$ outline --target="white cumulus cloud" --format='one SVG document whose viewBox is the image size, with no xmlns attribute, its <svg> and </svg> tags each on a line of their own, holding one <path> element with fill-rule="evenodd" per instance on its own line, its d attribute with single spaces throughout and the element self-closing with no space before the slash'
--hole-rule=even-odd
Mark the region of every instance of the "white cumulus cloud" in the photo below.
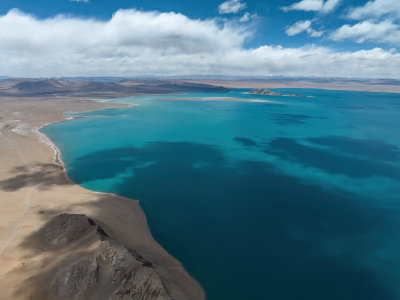
<svg viewBox="0 0 400 300">
<path fill-rule="evenodd" d="M 387 20 L 378 23 L 374 23 L 369 21 L 363 21 L 358 23 L 354 25 L 344 25 L 332 33 L 331 39 L 336 40 L 353 39 L 357 41 L 355 42 L 362 43 L 367 41 L 372 42 L 385 43 L 397 45 L 400 45 L 400 26 L 391 22 Z"/>
<path fill-rule="evenodd" d="M 238 20 L 243 23 L 244 22 L 248 22 L 255 19 L 258 19 L 259 17 L 256 13 L 252 14 L 248 12 L 245 12 L 243 16 Z"/>
<path fill-rule="evenodd" d="M 252 28 L 244 25 L 228 23 L 222 24 L 214 19 L 194 20 L 180 14 L 174 13 L 146 12 L 134 10 L 118 10 L 109 21 L 60 15 L 52 18 L 39 19 L 16 10 L 12 10 L 0 18 L 0 74 L 23 77 L 84 76 L 206 75 L 268 76 L 273 75 L 300 76 L 371 77 L 400 78 L 400 54 L 395 51 L 389 51 L 379 48 L 367 50 L 338 52 L 325 47 L 308 46 L 295 48 L 287 48 L 267 45 L 250 49 L 245 47 L 245 40 L 252 35 Z"/>
<path fill-rule="evenodd" d="M 11 10 L 7 15 L 0 17 L 0 28 L 8 28 L 0 31 L 1 47 L 13 49 L 21 53 L 32 50 L 53 53 L 62 53 L 66 52 L 77 53 L 103 53 L 107 56 L 109 51 L 117 51 L 119 55 L 129 54 L 140 49 L 161 51 L 165 53 L 181 52 L 186 53 L 199 53 L 213 51 L 217 49 L 230 49 L 240 46 L 248 35 L 242 27 L 231 28 L 228 24 L 220 27 L 215 20 L 192 20 L 181 14 L 173 13 L 145 12 L 134 10 L 118 10 L 109 21 L 104 21 L 59 15 L 53 18 L 40 20 L 16 10 Z"/>
<path fill-rule="evenodd" d="M 369 1 L 363 6 L 357 7 L 352 9 L 348 15 L 350 18 L 358 20 L 364 19 L 375 18 L 379 18 L 385 16 L 387 16 L 396 18 L 400 18 L 400 0 L 372 0 L 374 1 Z"/>
<path fill-rule="evenodd" d="M 355 24 L 345 24 L 333 32 L 330 36 L 331 39 L 336 40 L 352 39 L 359 43 L 368 42 L 395 45 L 400 45 L 400 26 L 399 22 L 400 18 L 400 0 L 372 0 L 367 2 L 362 6 L 351 8 L 347 16 L 348 18 L 359 21 Z"/>
<path fill-rule="evenodd" d="M 218 10 L 219 14 L 231 14 L 231 13 L 235 14 L 242 10 L 246 8 L 246 4 L 245 2 L 241 2 L 241 0 L 229 0 L 222 3 L 218 6 Z"/>
<path fill-rule="evenodd" d="M 310 37 L 319 37 L 324 33 L 321 31 L 317 31 L 313 29 L 312 30 L 311 24 L 312 26 L 312 21 L 308 20 L 303 20 L 305 21 L 298 21 L 291 26 L 286 29 L 286 31 L 285 31 L 288 36 L 293 36 L 301 33 L 305 31 L 306 32 L 307 32 Z"/>
<path fill-rule="evenodd" d="M 325 0 L 327 1 L 319 0 L 302 0 L 299 2 L 293 3 L 293 4 L 289 6 L 283 7 L 281 8 L 285 11 L 295 10 L 308 11 L 312 11 L 324 13 L 328 13 L 333 11 L 339 4 L 342 0 Z"/>
<path fill-rule="evenodd" d="M 301 33 L 311 27 L 311 22 L 310 20 L 306 20 L 304 21 L 298 21 L 291 26 L 286 29 L 286 34 L 289 36 L 293 36 L 298 34 Z"/>
</svg>

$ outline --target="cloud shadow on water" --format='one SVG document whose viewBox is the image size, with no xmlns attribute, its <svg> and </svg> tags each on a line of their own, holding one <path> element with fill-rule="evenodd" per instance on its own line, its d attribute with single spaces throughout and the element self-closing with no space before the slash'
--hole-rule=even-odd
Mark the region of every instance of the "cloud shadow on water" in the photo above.
<svg viewBox="0 0 400 300">
<path fill-rule="evenodd" d="M 273 114 L 271 117 L 272 120 L 281 125 L 286 125 L 284 126 L 290 125 L 294 125 L 303 124 L 307 121 L 305 120 L 311 119 L 311 117 L 306 115 L 296 114 Z"/>
<path fill-rule="evenodd" d="M 234 140 L 240 144 L 245 147 L 261 147 L 255 141 L 249 138 L 243 137 L 235 137 Z"/>
<path fill-rule="evenodd" d="M 390 144 L 380 143 L 376 141 L 336 138 L 322 138 L 308 139 L 308 141 L 320 145 L 327 146 L 326 149 L 316 146 L 302 144 L 295 139 L 283 137 L 273 138 L 264 151 L 269 154 L 277 156 L 281 159 L 296 162 L 304 166 L 317 168 L 331 174 L 343 174 L 349 177 L 361 179 L 376 176 L 386 177 L 395 180 L 400 181 L 400 168 L 393 164 L 388 163 L 387 161 L 395 160 L 397 156 L 397 150 L 393 148 Z M 366 148 L 365 145 L 370 145 L 372 148 Z M 357 152 L 361 154 L 356 156 Z"/>
<path fill-rule="evenodd" d="M 377 248 L 385 246 L 383 242 L 399 224 L 388 210 L 372 206 L 350 194 L 335 190 L 327 190 L 314 185 L 302 183 L 295 178 L 281 174 L 270 164 L 257 161 L 239 161 L 233 166 L 228 164 L 223 152 L 211 145 L 192 143 L 153 142 L 141 147 L 127 147 L 100 151 L 78 158 L 71 167 L 71 175 L 81 183 L 97 179 L 112 178 L 131 169 L 134 175 L 115 185 L 114 192 L 140 200 L 156 239 L 181 261 L 203 286 L 209 299 L 395 299 L 393 292 L 398 288 L 386 286 L 378 273 L 364 263 Z M 316 159 L 340 159 L 333 156 L 324 156 L 314 148 L 309 148 L 288 139 L 277 139 L 270 144 L 270 150 L 284 158 L 292 156 L 309 164 L 317 164 Z M 381 240 L 377 240 L 378 233 L 382 233 Z M 325 169 L 334 168 L 328 164 Z"/>
<path fill-rule="evenodd" d="M 344 154 L 349 155 L 357 156 L 365 158 L 388 162 L 395 162 L 400 161 L 400 149 L 396 146 L 382 141 L 367 139 L 361 139 L 342 136 L 326 136 L 324 137 L 312 138 L 308 138 L 307 141 L 317 145 L 325 146 Z"/>
</svg>

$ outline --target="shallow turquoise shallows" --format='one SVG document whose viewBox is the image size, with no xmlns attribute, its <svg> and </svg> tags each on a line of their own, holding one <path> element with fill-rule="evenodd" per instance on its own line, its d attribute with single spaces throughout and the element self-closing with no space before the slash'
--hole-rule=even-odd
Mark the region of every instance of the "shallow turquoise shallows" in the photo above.
<svg viewBox="0 0 400 300">
<path fill-rule="evenodd" d="M 244 95 L 245 90 L 234 90 L 228 93 L 194 93 L 183 95 L 152 96 L 117 99 L 109 102 L 135 103 L 139 106 L 79 114 L 80 118 L 47 126 L 43 130 L 59 147 L 69 175 L 77 183 L 92 190 L 115 193 L 140 200 L 155 238 L 198 280 L 211 300 L 252 299 L 293 300 L 400 299 L 400 94 L 303 89 L 275 89 L 284 94 L 295 93 L 313 97 L 290 97 Z M 256 100 L 260 102 L 206 101 L 172 101 L 168 98 L 224 97 Z"/>
</svg>

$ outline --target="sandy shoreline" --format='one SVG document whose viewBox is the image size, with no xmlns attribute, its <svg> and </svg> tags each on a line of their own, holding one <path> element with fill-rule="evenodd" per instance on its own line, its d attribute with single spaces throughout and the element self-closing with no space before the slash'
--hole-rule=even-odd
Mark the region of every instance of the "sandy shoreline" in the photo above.
<svg viewBox="0 0 400 300">
<path fill-rule="evenodd" d="M 153 263 L 172 296 L 176 299 L 204 299 L 204 293 L 198 283 L 192 279 L 182 267 L 180 263 L 165 251 L 153 238 L 148 227 L 146 218 L 137 201 L 114 195 L 89 191 L 75 184 L 67 177 L 63 164 L 60 151 L 48 137 L 39 131 L 45 125 L 65 120 L 64 111 L 84 112 L 122 106 L 110 103 L 98 103 L 84 99 L 60 99 L 20 98 L 1 98 L 0 125 L 0 205 L 0 281 L 1 299 L 28 299 L 38 287 L 32 284 L 32 278 L 56 268 L 60 257 L 69 253 L 38 252 L 31 240 L 32 235 L 46 222 L 60 213 L 73 213 L 84 214 L 96 220 L 111 237 L 136 250 Z M 42 282 L 44 288 L 49 282 Z"/>
</svg>

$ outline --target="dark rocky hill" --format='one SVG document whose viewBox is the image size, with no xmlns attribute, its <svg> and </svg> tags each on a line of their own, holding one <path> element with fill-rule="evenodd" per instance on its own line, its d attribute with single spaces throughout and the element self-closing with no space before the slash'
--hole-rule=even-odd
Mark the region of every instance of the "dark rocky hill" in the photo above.
<svg viewBox="0 0 400 300">
<path fill-rule="evenodd" d="M 33 278 L 31 283 L 34 288 L 31 295 L 32 299 L 58 299 L 62 300 L 85 299 L 135 299 L 150 300 L 172 299 L 170 293 L 164 284 L 155 266 L 138 252 L 123 245 L 109 237 L 105 231 L 91 219 L 84 215 L 70 214 L 62 214 L 53 218 L 42 227 L 37 234 L 36 238 L 40 251 L 57 253 L 58 261 L 48 263 L 54 263 L 53 271 L 43 273 Z"/>
</svg>

